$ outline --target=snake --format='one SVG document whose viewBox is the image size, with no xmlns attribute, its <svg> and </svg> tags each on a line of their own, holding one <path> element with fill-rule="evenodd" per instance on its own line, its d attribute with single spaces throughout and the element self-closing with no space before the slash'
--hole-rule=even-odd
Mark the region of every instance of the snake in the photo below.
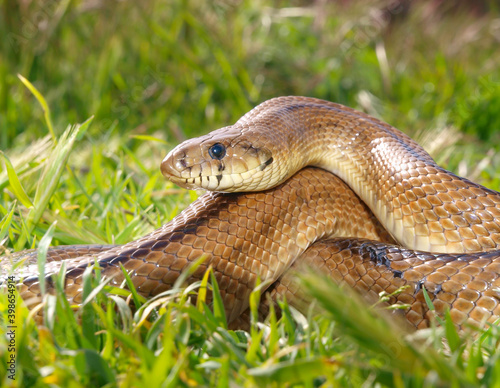
<svg viewBox="0 0 500 388">
<path fill-rule="evenodd" d="M 416 329 L 429 327 L 436 315 L 441 316 L 448 310 L 453 321 L 459 328 L 495 322 L 500 316 L 500 194 L 452 173 L 439 166 L 421 146 L 399 130 L 369 115 L 339 104 L 313 98 L 292 96 L 273 98 L 257 106 L 232 125 L 186 141 L 174 148 L 161 163 L 161 171 L 171 182 L 188 189 L 209 190 L 172 220 L 153 232 L 135 241 L 120 246 L 68 246 L 50 249 L 47 256 L 46 274 L 57 272 L 64 261 L 67 265 L 65 292 L 69 301 L 77 304 L 82 302 L 82 276 L 89 264 L 97 262 L 103 275 L 116 284 L 123 282 L 122 265 L 129 274 L 138 292 L 148 298 L 171 288 L 182 272 L 201 256 L 205 259 L 188 278 L 188 282 L 199 280 L 208 268 L 213 268 L 229 322 L 238 324 L 248 307 L 249 295 L 259 280 L 272 286 L 267 291 L 274 298 L 286 296 L 291 304 L 300 304 L 302 290 L 294 275 L 305 264 L 352 287 L 370 300 L 383 291 L 391 295 L 390 304 L 405 304 L 404 317 Z M 10 259 L 5 257 L 0 263 L 4 273 L 15 261 L 24 260 L 26 265 L 15 269 L 20 295 L 30 307 L 40 302 L 41 293 L 35 252 L 25 252 Z M 431 310 L 426 297 L 433 302 Z"/>
</svg>

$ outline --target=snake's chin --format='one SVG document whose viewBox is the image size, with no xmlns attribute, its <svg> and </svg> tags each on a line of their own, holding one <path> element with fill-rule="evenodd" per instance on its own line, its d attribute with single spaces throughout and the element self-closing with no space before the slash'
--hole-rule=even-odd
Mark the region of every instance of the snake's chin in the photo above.
<svg viewBox="0 0 500 388">
<path fill-rule="evenodd" d="M 182 188 L 184 188 L 188 190 L 195 190 L 200 189 L 200 186 L 195 183 L 189 181 L 193 179 L 189 179 L 183 178 L 173 176 L 169 176 L 167 179 L 176 185 Z"/>
</svg>

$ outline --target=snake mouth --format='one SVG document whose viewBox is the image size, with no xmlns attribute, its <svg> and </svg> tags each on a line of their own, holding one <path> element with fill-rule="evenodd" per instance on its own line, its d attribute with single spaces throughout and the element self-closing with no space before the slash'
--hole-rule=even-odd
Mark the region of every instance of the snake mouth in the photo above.
<svg viewBox="0 0 500 388">
<path fill-rule="evenodd" d="M 169 176 L 167 179 L 178 186 L 189 190 L 193 190 L 200 189 L 200 185 L 195 183 L 201 179 L 199 178 L 185 178 L 174 176 Z"/>
<path fill-rule="evenodd" d="M 244 171 L 240 173 L 232 173 L 208 175 L 204 175 L 185 177 L 178 175 L 168 174 L 167 178 L 173 183 L 179 186 L 190 190 L 194 190 L 202 188 L 211 191 L 223 191 L 227 192 L 238 191 L 246 191 L 255 190 L 261 179 L 263 174 L 262 172 L 273 162 L 273 157 L 271 157 L 251 170 Z"/>
</svg>

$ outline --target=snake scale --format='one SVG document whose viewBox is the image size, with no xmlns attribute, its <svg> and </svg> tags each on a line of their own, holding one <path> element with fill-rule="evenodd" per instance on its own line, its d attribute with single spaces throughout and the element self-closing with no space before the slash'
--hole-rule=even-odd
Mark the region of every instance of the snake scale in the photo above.
<svg viewBox="0 0 500 388">
<path fill-rule="evenodd" d="M 453 321 L 460 327 L 468 323 L 480 325 L 500 318 L 500 194 L 440 168 L 415 141 L 391 126 L 368 115 L 338 104 L 306 97 L 280 97 L 266 101 L 245 115 L 235 124 L 185 142 L 173 149 L 161 164 L 162 173 L 178 186 L 211 190 L 161 228 L 133 242 L 119 246 L 58 247 L 49 251 L 46 273 L 55 273 L 65 259 L 68 264 L 65 289 L 69 301 L 80 303 L 82 275 L 88 264 L 97 260 L 103 274 L 118 285 L 123 279 L 119 264 L 126 268 L 139 292 L 147 297 L 169 289 L 183 270 L 202 255 L 207 258 L 187 281 L 192 282 L 201 278 L 208 267 L 212 266 L 219 284 L 229 322 L 237 323 L 248 306 L 248 297 L 258 278 L 273 283 L 272 297 L 286 296 L 291 304 L 299 303 L 299 290 L 293 276 L 294 268 L 307 264 L 354 288 L 372 300 L 381 291 L 392 292 L 404 285 L 409 286 L 390 301 L 410 305 L 403 314 L 415 328 L 427 328 L 434 314 L 442 314 L 449 308 Z M 15 259 L 27 258 L 27 266 L 16 270 L 21 295 L 30 307 L 39 302 L 40 292 L 34 253 L 25 253 Z M 424 286 L 434 304 L 436 311 L 430 312 L 423 296 Z M 4 271 L 13 263 L 4 257 L 1 264 Z"/>
</svg>

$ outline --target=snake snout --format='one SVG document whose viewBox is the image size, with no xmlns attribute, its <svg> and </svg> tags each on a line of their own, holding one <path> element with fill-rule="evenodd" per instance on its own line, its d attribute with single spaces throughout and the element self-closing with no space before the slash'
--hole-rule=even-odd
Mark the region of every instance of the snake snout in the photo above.
<svg viewBox="0 0 500 388">
<path fill-rule="evenodd" d="M 160 168 L 163 175 L 172 182 L 182 186 L 185 186 L 187 179 L 191 178 L 197 162 L 198 161 L 188 155 L 186 151 L 181 148 L 177 147 L 167 154 L 167 155 L 163 160 Z"/>
<path fill-rule="evenodd" d="M 195 189 L 204 188 L 202 178 L 211 173 L 211 166 L 203 155 L 198 152 L 196 148 L 190 147 L 184 147 L 183 144 L 173 149 L 163 160 L 160 167 L 162 173 L 168 180 L 181 187 L 188 189 Z"/>
<path fill-rule="evenodd" d="M 174 153 L 175 150 L 173 150 L 164 158 L 161 164 L 161 171 L 164 176 L 169 179 L 172 177 L 180 177 L 182 173 L 188 166 L 185 158 L 179 156 Z"/>
</svg>

